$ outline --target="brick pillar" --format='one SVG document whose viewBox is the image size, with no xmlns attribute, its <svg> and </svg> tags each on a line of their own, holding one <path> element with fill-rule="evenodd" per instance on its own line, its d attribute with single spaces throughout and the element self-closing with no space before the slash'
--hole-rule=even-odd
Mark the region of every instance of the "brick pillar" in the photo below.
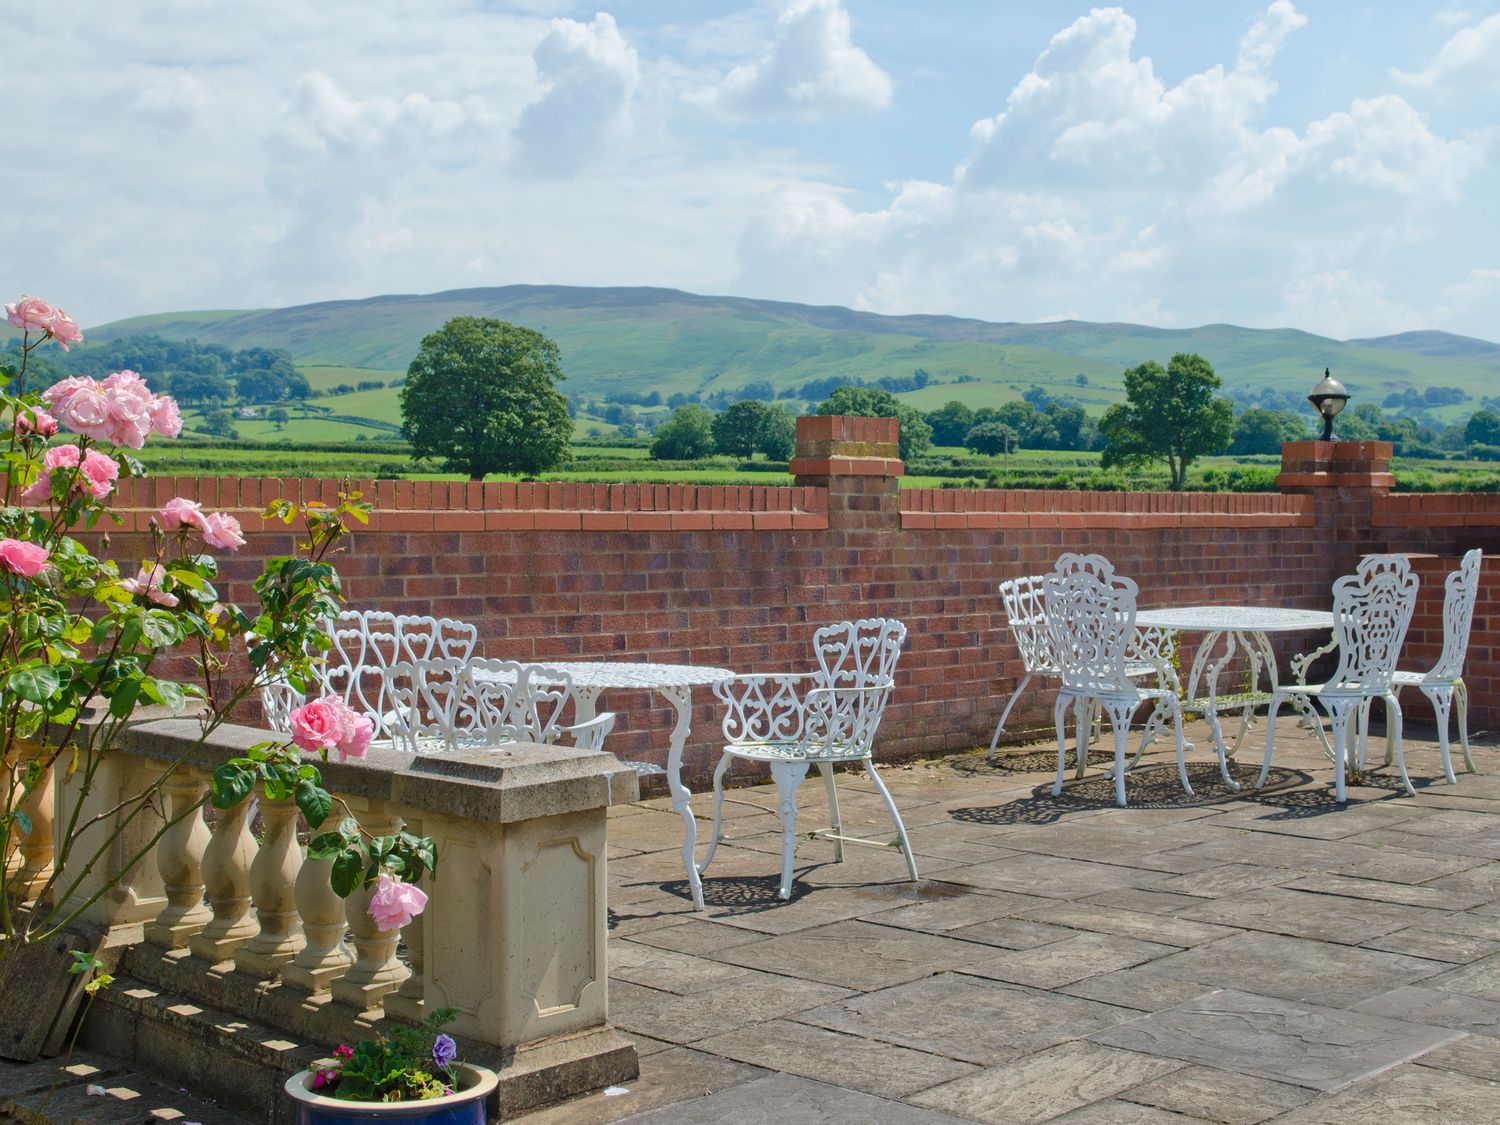
<svg viewBox="0 0 1500 1125">
<path fill-rule="evenodd" d="M 827 488 L 830 530 L 863 530 L 893 533 L 900 527 L 899 478 L 905 470 L 899 456 L 899 424 L 897 418 L 872 418 L 849 416 L 802 416 L 796 421 L 796 451 L 789 467 L 797 485 Z"/>
<path fill-rule="evenodd" d="M 1396 480 L 1390 470 L 1393 447 L 1391 442 L 1327 442 L 1314 440 L 1283 443 L 1282 471 L 1276 481 L 1279 491 L 1313 495 L 1318 529 L 1328 538 L 1329 581 L 1351 571 L 1362 555 L 1381 548 L 1372 532 L 1374 499 L 1390 492 Z"/>
</svg>

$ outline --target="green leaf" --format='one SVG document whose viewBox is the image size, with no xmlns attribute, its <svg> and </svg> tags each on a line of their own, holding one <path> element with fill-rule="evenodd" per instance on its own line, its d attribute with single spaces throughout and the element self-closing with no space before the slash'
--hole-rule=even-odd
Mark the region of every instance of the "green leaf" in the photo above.
<svg viewBox="0 0 1500 1125">
<path fill-rule="evenodd" d="M 340 834 L 336 832 L 326 832 L 312 838 L 308 845 L 307 858 L 312 859 L 325 859 L 336 855 L 345 849 L 348 845 L 348 841 Z"/>
<path fill-rule="evenodd" d="M 312 780 L 304 779 L 297 782 L 294 794 L 296 804 L 311 828 L 319 828 L 331 811 L 333 803 L 331 795 Z"/>
<path fill-rule="evenodd" d="M 134 709 L 142 689 L 142 679 L 134 677 L 117 684 L 109 694 L 109 709 L 112 716 L 118 719 L 127 719 Z"/>
<path fill-rule="evenodd" d="M 216 808 L 225 809 L 235 806 L 248 797 L 253 790 L 256 780 L 256 774 L 233 761 L 214 770 L 211 785 L 212 804 Z"/>
<path fill-rule="evenodd" d="M 60 684 L 59 674 L 52 668 L 45 666 L 16 669 L 6 679 L 6 689 L 24 700 L 38 704 L 45 703 L 58 688 Z"/>
<path fill-rule="evenodd" d="M 186 696 L 182 686 L 170 681 L 148 678 L 141 681 L 141 690 L 148 698 L 169 708 L 174 715 L 182 713 L 186 705 Z"/>
<path fill-rule="evenodd" d="M 364 865 L 363 856 L 357 848 L 349 847 L 339 853 L 333 864 L 330 877 L 330 887 L 339 895 L 346 898 L 359 886 Z"/>
<path fill-rule="evenodd" d="M 178 622 L 171 614 L 158 610 L 153 610 L 146 614 L 141 626 L 144 637 L 153 647 L 166 648 L 177 644 L 182 638 L 182 631 Z"/>
</svg>

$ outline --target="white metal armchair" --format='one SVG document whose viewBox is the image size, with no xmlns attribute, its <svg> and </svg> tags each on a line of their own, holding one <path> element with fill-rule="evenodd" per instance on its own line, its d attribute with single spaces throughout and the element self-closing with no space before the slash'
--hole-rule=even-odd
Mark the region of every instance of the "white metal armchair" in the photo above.
<svg viewBox="0 0 1500 1125">
<path fill-rule="evenodd" d="M 1147 731 L 1165 714 L 1173 720 L 1178 775 L 1185 792 L 1192 795 L 1184 760 L 1185 745 L 1181 707 L 1174 687 L 1141 687 L 1132 680 L 1126 657 L 1135 635 L 1137 585 L 1132 580 L 1114 574 L 1113 565 L 1101 556 L 1065 553 L 1041 583 L 1047 632 L 1058 663 L 1062 684 L 1053 710 L 1058 742 L 1058 773 L 1052 794 L 1061 794 L 1067 763 L 1065 717 L 1068 706 L 1074 707 L 1079 760 L 1085 762 L 1091 706 L 1097 704 L 1109 715 L 1114 737 L 1114 766 L 1112 771 L 1117 805 L 1126 806 L 1125 750 L 1131 716 L 1147 701 L 1154 703 Z"/>
<path fill-rule="evenodd" d="M 1335 766 L 1335 795 L 1340 803 L 1346 799 L 1345 780 L 1350 723 L 1374 698 L 1385 700 L 1395 759 L 1407 793 L 1415 792 L 1406 773 L 1401 742 L 1401 711 L 1393 686 L 1396 662 L 1414 610 L 1418 583 L 1404 555 L 1371 555 L 1362 560 L 1356 573 L 1339 578 L 1333 585 L 1334 642 L 1340 655 L 1333 676 L 1323 684 L 1288 684 L 1277 689 L 1271 697 L 1267 717 L 1267 739 L 1263 766 L 1256 784 L 1263 786 L 1272 762 L 1277 712 L 1282 704 L 1293 699 L 1316 699 L 1328 714 L 1332 731 L 1332 754 Z"/>
<path fill-rule="evenodd" d="M 1013 708 L 1031 681 L 1037 677 L 1061 680 L 1062 674 L 1058 658 L 1048 631 L 1042 593 L 1044 575 L 1032 575 L 1009 580 L 1000 584 L 998 588 L 1011 633 L 1022 659 L 1024 675 L 1008 699 L 993 733 L 986 760 L 992 759 Z M 1173 638 L 1169 632 L 1158 630 L 1137 631 L 1133 633 L 1126 655 L 1126 675 L 1133 680 L 1157 675 L 1159 682 L 1170 669 L 1173 653 Z M 1077 764 L 1077 776 L 1082 777 L 1086 766 L 1087 744 L 1081 748 Z M 1096 712 L 1090 725 L 1091 732 L 1097 728 L 1098 716 Z"/>
<path fill-rule="evenodd" d="M 600 750 L 616 719 L 612 713 L 602 713 L 587 722 L 569 727 L 562 722 L 573 694 L 572 676 L 561 668 L 482 658 L 463 660 L 440 658 L 394 664 L 389 671 L 390 695 L 395 705 L 393 726 L 397 734 L 397 746 L 414 753 L 494 747 L 522 741 L 549 744 L 567 741 L 581 749 Z"/>
<path fill-rule="evenodd" d="M 1461 747 L 1466 771 L 1475 772 L 1468 739 L 1468 690 L 1462 676 L 1476 602 L 1483 553 L 1476 547 L 1465 554 L 1459 568 L 1446 578 L 1443 616 L 1444 632 L 1442 652 L 1436 664 L 1427 672 L 1397 670 L 1392 677 L 1392 691 L 1398 694 L 1403 687 L 1416 687 L 1431 701 L 1435 716 L 1445 778 L 1450 785 L 1456 783 L 1450 757 L 1449 718 L 1456 703 Z M 1396 747 L 1388 724 L 1386 765 L 1390 764 Z"/>
<path fill-rule="evenodd" d="M 779 898 L 790 898 L 795 845 L 796 791 L 814 763 L 824 777 L 832 827 L 811 835 L 834 841 L 836 861 L 842 861 L 844 843 L 900 848 L 913 881 L 918 877 L 916 862 L 900 815 L 872 760 L 873 741 L 893 686 L 893 674 L 907 630 L 901 622 L 888 619 L 867 619 L 819 628 L 813 637 L 818 669 L 806 674 L 747 674 L 714 683 L 714 691 L 728 708 L 723 727 L 726 744 L 714 778 L 714 830 L 699 871 L 707 869 L 722 835 L 723 778 L 735 758 L 768 763 L 778 791 L 784 846 Z M 897 830 L 895 839 L 881 841 L 842 834 L 833 768 L 836 763 L 861 763 L 881 796 Z"/>
</svg>

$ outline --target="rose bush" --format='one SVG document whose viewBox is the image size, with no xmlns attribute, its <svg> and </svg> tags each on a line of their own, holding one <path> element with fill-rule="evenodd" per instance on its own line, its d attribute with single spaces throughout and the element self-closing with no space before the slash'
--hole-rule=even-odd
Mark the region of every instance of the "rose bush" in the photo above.
<svg viewBox="0 0 1500 1125">
<path fill-rule="evenodd" d="M 337 506 L 273 504 L 266 516 L 306 527 L 300 554 L 270 559 L 251 585 L 259 604 L 247 611 L 220 596 L 215 551 L 237 551 L 246 541 L 237 519 L 184 498 L 171 499 L 152 519 L 149 556 L 123 562 L 102 556 L 109 544 L 99 525 L 123 519 L 108 506 L 121 480 L 144 475 L 131 454 L 153 436 L 174 438 L 182 431 L 178 406 L 128 369 L 103 378 L 67 377 L 37 393 L 24 394 L 28 356 L 49 339 L 64 348 L 83 339 L 71 317 L 40 298 L 24 297 L 6 307 L 9 323 L 23 332 L 18 363 L 0 363 L 0 434 L 8 434 L 0 512 L 0 752 L 3 756 L 0 832 L 8 858 L 33 830 L 27 804 L 57 769 L 71 779 L 57 808 L 53 871 L 40 888 L 7 880 L 0 898 L 0 971 L 10 952 L 58 933 L 113 887 L 108 883 L 79 901 L 83 875 L 119 843 L 121 825 L 149 813 L 160 828 L 136 856 L 115 857 L 112 870 L 128 871 L 174 823 L 202 813 L 201 805 L 162 815 L 164 783 L 183 760 L 167 764 L 143 791 L 99 814 L 86 811 L 97 772 L 124 724 L 148 703 L 178 714 L 193 708 L 206 739 L 244 699 L 276 676 L 301 687 L 329 642 L 322 625 L 339 611 L 340 581 L 328 559 L 368 508 L 354 495 L 342 495 Z M 271 799 L 294 798 L 308 824 L 317 830 L 334 809 L 315 762 L 303 755 L 362 757 L 370 741 L 371 722 L 335 700 L 303 707 L 294 742 L 266 742 L 219 766 L 210 797 L 220 809 L 238 804 L 259 788 Z M 408 889 L 436 864 L 431 842 L 408 834 L 371 839 L 350 817 L 323 841 L 336 855 L 334 886 L 342 893 L 398 875 Z M 167 653 L 188 655 L 189 674 L 180 679 L 162 673 Z M 230 651 L 247 638 L 245 662 Z"/>
</svg>

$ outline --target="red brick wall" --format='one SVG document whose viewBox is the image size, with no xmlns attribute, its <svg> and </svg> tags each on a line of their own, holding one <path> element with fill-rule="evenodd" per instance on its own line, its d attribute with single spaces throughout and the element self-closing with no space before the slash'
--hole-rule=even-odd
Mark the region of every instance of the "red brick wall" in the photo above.
<svg viewBox="0 0 1500 1125">
<path fill-rule="evenodd" d="M 1306 461 L 1284 495 L 898 489 L 895 420 L 800 418 L 795 487 L 356 482 L 378 510 L 338 562 L 351 605 L 463 618 L 478 625 L 485 655 L 522 659 L 648 659 L 726 666 L 740 671 L 806 668 L 811 630 L 846 617 L 890 615 L 907 622 L 909 638 L 880 742 L 881 756 L 895 758 L 986 744 L 1000 707 L 1023 673 L 994 588 L 1006 578 L 1045 571 L 1061 551 L 1097 551 L 1140 584 L 1142 607 L 1204 603 L 1327 607 L 1331 582 L 1368 550 L 1430 550 L 1449 557 L 1475 545 L 1500 547 L 1500 497 L 1383 496 L 1382 450 L 1363 442 L 1359 464 L 1345 464 L 1316 442 L 1288 446 Z M 263 558 L 292 550 L 293 536 L 278 524 L 262 528 L 258 513 L 274 497 L 334 500 L 334 481 L 168 478 L 125 484 L 126 531 L 143 531 L 154 508 L 179 493 L 239 515 L 251 539 L 243 553 L 222 563 L 230 596 L 244 602 Z M 1470 660 L 1476 728 L 1500 716 L 1500 578 L 1487 567 Z M 625 757 L 661 758 L 674 714 L 653 696 L 620 694 L 605 701 L 621 715 L 610 747 Z M 1419 560 L 1425 598 L 1404 664 L 1420 663 L 1434 644 L 1431 599 L 1442 597 L 1442 576 L 1456 559 Z M 699 786 L 713 765 L 719 709 L 701 692 L 687 761 Z M 1043 686 L 1020 704 L 1009 725 L 1019 735 L 1049 724 L 1051 694 Z M 1288 647 L 1312 644 L 1313 638 L 1287 637 Z M 132 553 L 117 532 L 114 554 Z M 1339 470 L 1324 481 L 1322 457 Z"/>
</svg>

